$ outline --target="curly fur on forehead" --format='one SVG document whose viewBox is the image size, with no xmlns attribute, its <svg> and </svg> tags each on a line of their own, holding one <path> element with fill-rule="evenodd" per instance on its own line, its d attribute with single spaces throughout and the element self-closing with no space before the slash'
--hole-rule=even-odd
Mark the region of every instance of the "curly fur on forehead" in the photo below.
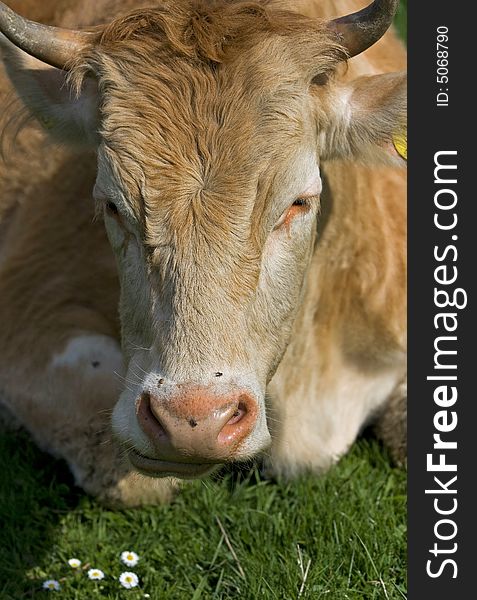
<svg viewBox="0 0 477 600">
<path fill-rule="evenodd" d="M 101 43 L 104 47 L 126 41 L 149 41 L 158 39 L 176 53 L 192 58 L 223 62 L 228 54 L 244 44 L 250 44 L 257 35 L 272 34 L 284 36 L 301 33 L 325 35 L 323 24 L 293 12 L 273 8 L 273 3 L 268 0 L 257 1 L 223 0 L 162 0 L 158 6 L 133 11 L 123 17 L 117 18 L 102 31 Z M 331 40 L 327 35 L 328 40 L 322 39 L 323 51 L 327 51 L 326 42 L 330 45 Z"/>
<path fill-rule="evenodd" d="M 310 80 L 317 73 L 330 70 L 345 58 L 345 51 L 327 31 L 322 22 L 275 8 L 268 2 L 233 2 L 229 0 L 165 0 L 155 7 L 134 11 L 116 19 L 102 29 L 100 41 L 77 58 L 72 66 L 70 80 L 77 88 L 88 71 L 93 71 L 98 79 L 102 100 L 101 134 L 113 169 L 132 197 L 141 198 L 134 208 L 146 222 L 146 235 L 153 243 L 165 214 L 176 223 L 185 224 L 191 204 L 195 206 L 195 224 L 201 221 L 200 207 L 207 199 L 207 217 L 203 219 L 204 231 L 215 207 L 216 222 L 237 229 L 254 208 L 246 203 L 253 195 L 254 178 L 274 148 L 285 154 L 287 142 L 293 143 L 303 131 L 302 110 Z M 234 198 L 234 206 L 223 207 L 225 197 Z M 235 236 L 245 237 L 245 232 L 234 231 Z"/>
<path fill-rule="evenodd" d="M 135 10 L 114 19 L 107 25 L 95 28 L 100 34 L 100 40 L 78 56 L 73 57 L 69 66 L 70 82 L 79 91 L 84 75 L 90 71 L 100 77 L 105 74 L 104 61 L 109 58 L 125 69 L 144 62 L 158 69 L 167 64 L 176 66 L 179 61 L 192 67 L 207 65 L 213 71 L 219 63 L 232 61 L 259 42 L 272 38 L 281 38 L 293 58 L 308 78 L 321 71 L 328 71 L 347 57 L 346 52 L 326 27 L 323 21 L 309 18 L 294 12 L 274 8 L 273 0 L 263 0 L 256 2 L 229 0 L 161 0 L 157 6 Z M 273 56 L 262 56 L 263 60 L 273 62 Z"/>
</svg>

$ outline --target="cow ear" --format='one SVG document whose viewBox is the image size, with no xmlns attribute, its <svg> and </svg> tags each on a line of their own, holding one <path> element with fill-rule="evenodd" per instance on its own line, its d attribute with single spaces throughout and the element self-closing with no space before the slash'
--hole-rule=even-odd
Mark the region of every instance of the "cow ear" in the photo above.
<svg viewBox="0 0 477 600">
<path fill-rule="evenodd" d="M 359 159 L 367 163 L 380 163 L 405 166 L 407 158 L 407 78 L 405 73 L 392 73 L 373 76 L 361 77 L 339 87 L 334 91 L 338 95 L 333 98 L 332 120 L 324 138 L 323 158 L 348 158 Z"/>
<path fill-rule="evenodd" d="M 99 110 L 98 91 L 96 81 L 91 78 L 86 78 L 78 95 L 70 89 L 67 79 L 67 73 L 63 70 L 52 67 L 30 56 L 10 43 L 4 36 L 0 33 L 0 53 L 4 60 L 6 71 L 22 102 L 41 125 L 52 137 L 59 141 L 72 143 L 76 145 L 96 146 L 98 142 L 97 135 L 99 120 Z"/>
</svg>

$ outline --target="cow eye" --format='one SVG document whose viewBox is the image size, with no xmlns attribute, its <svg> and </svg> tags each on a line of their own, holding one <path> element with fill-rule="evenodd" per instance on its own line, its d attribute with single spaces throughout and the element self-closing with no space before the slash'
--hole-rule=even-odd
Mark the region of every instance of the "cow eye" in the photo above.
<svg viewBox="0 0 477 600">
<path fill-rule="evenodd" d="M 311 205 L 309 198 L 297 198 L 282 215 L 279 220 L 276 224 L 274 228 L 275 230 L 280 228 L 284 226 L 287 227 L 289 226 L 294 218 L 300 214 L 304 214 L 310 209 Z"/>
<path fill-rule="evenodd" d="M 111 201 L 107 201 L 105 207 L 106 205 L 106 211 L 110 214 L 116 216 L 119 214 L 119 211 L 115 203 Z"/>
</svg>

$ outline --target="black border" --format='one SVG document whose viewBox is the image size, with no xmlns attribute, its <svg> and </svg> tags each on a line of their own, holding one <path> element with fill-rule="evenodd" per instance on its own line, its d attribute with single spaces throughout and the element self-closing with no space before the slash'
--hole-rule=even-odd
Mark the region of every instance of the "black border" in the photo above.
<svg viewBox="0 0 477 600">
<path fill-rule="evenodd" d="M 465 13 L 473 6 L 463 2 L 411 0 L 408 5 L 409 137 L 409 254 L 409 407 L 408 411 L 409 449 L 408 481 L 409 487 L 409 573 L 409 600 L 420 600 L 425 598 L 458 600 L 475 597 L 475 545 L 477 541 L 476 496 L 477 421 L 476 400 L 473 385 L 473 373 L 477 371 L 475 344 L 477 332 L 472 316 L 475 295 L 477 236 L 475 213 L 476 193 L 473 178 L 477 170 L 477 135 L 475 123 L 477 108 L 474 75 L 476 68 L 474 42 L 477 38 L 473 17 Z M 441 561 L 448 557 L 457 561 L 457 577 L 453 579 L 454 569 L 449 563 L 438 578 L 430 578 L 426 572 L 427 561 L 434 558 L 429 551 L 435 543 L 434 526 L 440 517 L 435 513 L 433 503 L 435 496 L 425 494 L 425 489 L 436 489 L 433 477 L 440 473 L 429 473 L 426 468 L 426 455 L 433 451 L 434 415 L 439 409 L 434 402 L 433 393 L 436 383 L 425 379 L 434 373 L 434 340 L 438 334 L 434 326 L 434 317 L 437 310 L 434 305 L 434 269 L 439 265 L 434 258 L 434 245 L 442 247 L 450 243 L 451 233 L 439 231 L 434 224 L 434 194 L 439 187 L 434 183 L 434 154 L 442 150 L 457 150 L 457 186 L 452 186 L 458 195 L 458 226 L 452 233 L 457 235 L 458 258 L 454 264 L 450 259 L 446 264 L 458 266 L 458 280 L 455 285 L 467 291 L 468 303 L 466 309 L 458 310 L 457 351 L 458 399 L 454 407 L 458 417 L 458 426 L 447 438 L 457 440 L 458 448 L 447 452 L 447 462 L 457 464 L 456 495 L 447 495 L 446 499 L 457 498 L 458 507 L 453 517 L 457 526 L 457 535 L 447 546 L 457 543 L 456 554 L 441 556 Z M 443 87 L 436 82 L 436 31 L 438 26 L 447 26 L 449 30 L 449 83 Z M 436 96 L 440 87 L 449 88 L 449 107 L 437 107 Z M 442 479 L 447 482 L 450 474 L 442 473 Z"/>
</svg>

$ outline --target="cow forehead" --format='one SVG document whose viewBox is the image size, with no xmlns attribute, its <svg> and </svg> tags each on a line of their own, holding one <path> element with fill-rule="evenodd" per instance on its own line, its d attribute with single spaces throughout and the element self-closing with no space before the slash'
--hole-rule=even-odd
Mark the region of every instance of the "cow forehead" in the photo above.
<svg viewBox="0 0 477 600">
<path fill-rule="evenodd" d="M 247 39 L 247 43 L 232 51 L 220 62 L 205 58 L 192 58 L 171 47 L 167 39 L 142 37 L 111 44 L 95 56 L 94 72 L 99 73 L 102 93 L 103 133 L 109 145 L 118 150 L 125 144 L 125 134 L 134 137 L 134 144 L 150 152 L 159 145 L 165 165 L 177 162 L 177 148 L 184 158 L 204 161 L 212 148 L 214 156 L 228 155 L 237 142 L 255 142 L 249 146 L 249 157 L 261 140 L 265 146 L 268 136 L 290 137 L 300 124 L 300 119 L 312 76 L 318 72 L 328 71 L 335 66 L 341 57 L 335 46 L 320 37 L 267 35 L 263 33 Z M 263 147 L 256 151 L 263 154 Z"/>
<path fill-rule="evenodd" d="M 116 64 L 110 76 L 115 84 L 103 86 L 103 136 L 112 148 L 120 150 L 126 142 L 125 133 L 134 139 L 134 147 L 137 143 L 150 145 L 149 150 L 160 146 L 164 164 L 181 163 L 175 155 L 178 148 L 185 160 L 198 159 L 204 162 L 212 150 L 215 157 L 227 156 L 237 144 L 254 142 L 242 156 L 253 154 L 257 145 L 272 147 L 268 142 L 279 136 L 290 138 L 302 129 L 302 117 L 308 97 L 309 83 L 280 60 L 280 67 L 276 72 L 268 66 L 273 75 L 265 78 L 263 65 L 218 65 L 213 68 L 208 64 L 191 65 L 183 60 L 168 64 L 159 64 L 149 69 L 147 64 L 130 70 L 126 78 Z M 256 153 L 264 154 L 262 146 Z"/>
<path fill-rule="evenodd" d="M 181 215 L 187 221 L 191 208 L 207 206 L 209 213 L 222 213 L 221 224 L 240 223 L 249 219 L 259 187 L 270 187 L 274 173 L 283 177 L 284 166 L 307 141 L 308 152 L 313 147 L 309 89 L 311 72 L 331 69 L 343 56 L 326 39 L 301 35 L 292 37 L 263 34 L 240 45 L 240 51 L 229 53 L 222 62 L 183 55 L 160 37 L 149 38 L 141 34 L 116 44 L 113 38 L 91 61 L 96 63 L 95 72 L 99 74 L 102 97 L 102 117 L 101 131 L 104 153 L 110 168 L 131 202 L 131 208 L 146 226 L 146 230 L 158 233 L 165 214 Z M 299 46 L 307 51 L 297 56 Z"/>
<path fill-rule="evenodd" d="M 157 74 L 142 75 L 136 72 L 125 85 L 106 92 L 103 111 L 102 135 L 109 158 L 131 196 L 145 203 L 145 216 L 157 214 L 157 203 L 172 202 L 174 210 L 181 202 L 199 198 L 211 206 L 221 199 L 234 198 L 230 211 L 246 212 L 262 177 L 283 167 L 283 163 L 292 158 L 303 143 L 304 135 L 314 130 L 307 121 L 306 105 L 310 102 L 305 84 L 290 81 L 286 78 L 274 82 L 273 88 L 251 88 L 230 74 L 224 75 L 197 69 L 164 77 L 163 71 L 158 69 Z"/>
</svg>

